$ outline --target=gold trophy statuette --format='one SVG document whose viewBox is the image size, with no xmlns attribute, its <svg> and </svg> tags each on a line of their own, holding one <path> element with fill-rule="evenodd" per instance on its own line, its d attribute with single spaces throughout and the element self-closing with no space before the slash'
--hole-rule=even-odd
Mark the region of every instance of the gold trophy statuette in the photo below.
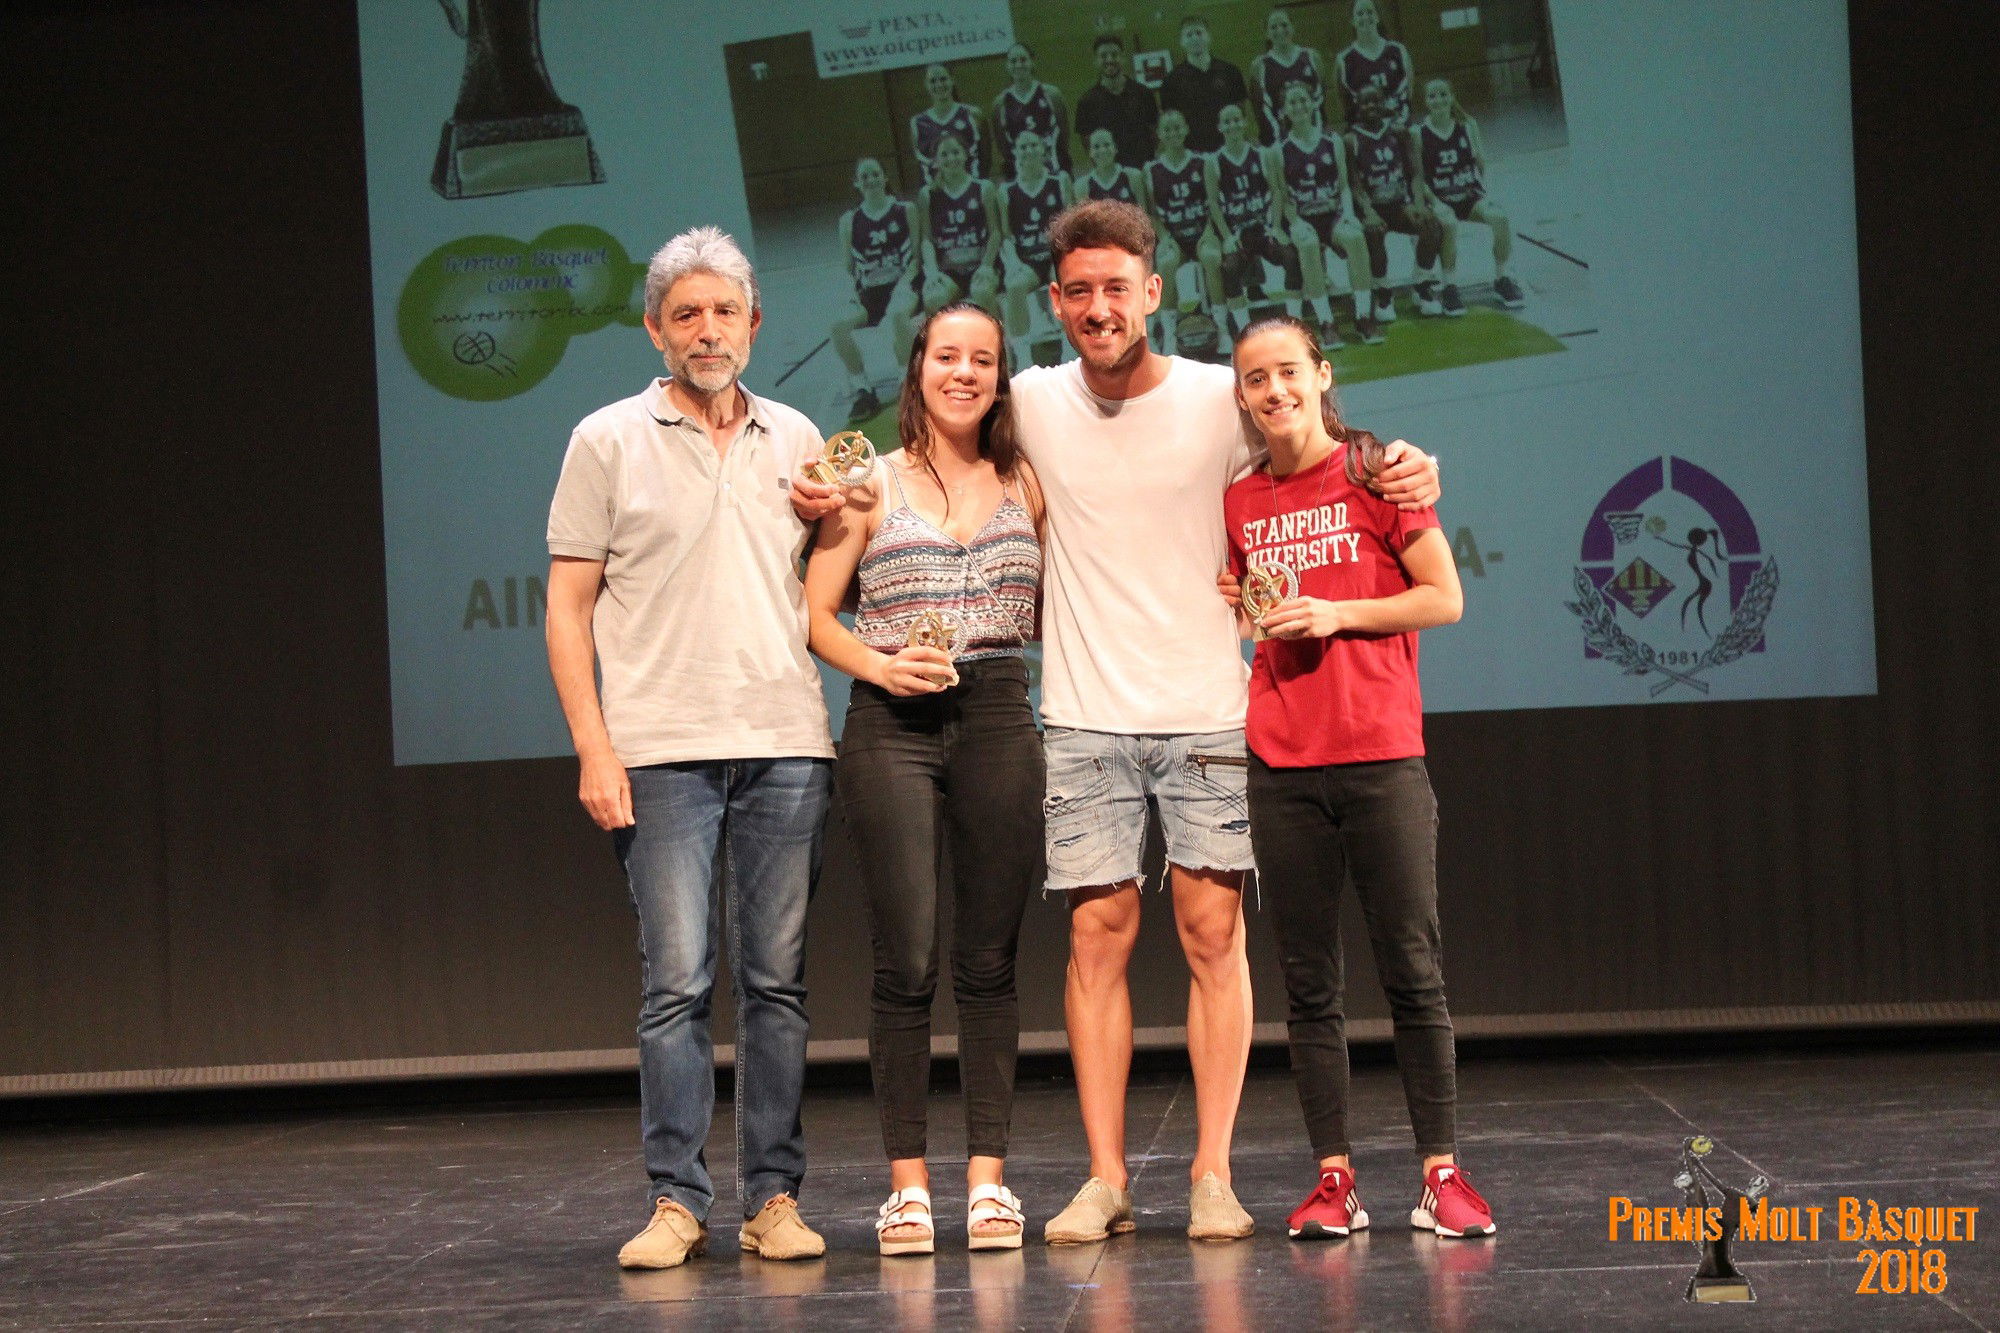
<svg viewBox="0 0 2000 1333">
<path fill-rule="evenodd" d="M 838 433 L 828 440 L 822 457 L 805 465 L 802 470 L 805 477 L 819 484 L 846 488 L 859 485 L 871 477 L 877 458 L 877 449 L 861 431 L 850 430 Z"/>
<path fill-rule="evenodd" d="M 1255 637 L 1259 642 L 1267 637 L 1262 628 L 1262 621 L 1283 603 L 1299 596 L 1299 582 L 1296 574 L 1290 567 L 1280 563 L 1262 563 L 1249 566 L 1241 582 L 1241 604 L 1256 628 Z"/>
<path fill-rule="evenodd" d="M 936 648 L 955 658 L 964 638 L 964 625 L 962 620 L 954 614 L 933 609 L 922 612 L 912 621 L 907 634 L 907 646 Z"/>
<path fill-rule="evenodd" d="M 951 658 L 955 658 L 964 640 L 966 627 L 960 617 L 949 612 L 932 609 L 920 613 L 910 624 L 906 640 L 908 647 L 924 647 L 938 649 Z M 954 667 L 946 669 L 949 675 L 934 675 L 941 685 L 948 687 L 958 683 L 958 675 Z"/>
</svg>

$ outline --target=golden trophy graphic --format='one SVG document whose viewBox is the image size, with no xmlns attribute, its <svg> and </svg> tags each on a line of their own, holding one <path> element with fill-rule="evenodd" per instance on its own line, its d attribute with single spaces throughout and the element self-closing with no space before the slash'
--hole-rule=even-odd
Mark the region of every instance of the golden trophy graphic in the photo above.
<svg viewBox="0 0 2000 1333">
<path fill-rule="evenodd" d="M 1249 565 L 1241 583 L 1241 604 L 1255 627 L 1255 639 L 1260 642 L 1267 637 L 1262 626 L 1263 620 L 1283 603 L 1299 595 L 1298 575 L 1288 566 L 1274 561 Z"/>
<path fill-rule="evenodd" d="M 822 485 L 847 488 L 862 484 L 871 476 L 877 459 L 877 451 L 871 441 L 860 431 L 851 430 L 838 433 L 829 439 L 823 457 L 806 464 L 801 473 L 808 479 Z"/>
<path fill-rule="evenodd" d="M 543 60 L 538 25 L 539 0 L 466 0 L 463 12 L 456 0 L 439 0 L 453 31 L 466 42 L 465 65 L 454 114 L 444 126 L 431 184 L 442 197 L 455 199 L 561 186 L 601 183 L 606 179 L 580 111 L 556 95 Z"/>
</svg>

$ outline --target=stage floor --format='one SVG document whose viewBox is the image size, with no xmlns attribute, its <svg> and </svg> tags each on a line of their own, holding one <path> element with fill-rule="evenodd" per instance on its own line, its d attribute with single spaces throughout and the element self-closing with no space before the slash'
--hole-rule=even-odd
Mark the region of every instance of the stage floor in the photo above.
<svg viewBox="0 0 2000 1333">
<path fill-rule="evenodd" d="M 1396 1072 L 1377 1063 L 1355 1071 L 1356 1166 L 1375 1230 L 1347 1242 L 1293 1244 L 1282 1223 L 1313 1177 L 1291 1083 L 1284 1069 L 1253 1070 L 1238 1127 L 1235 1188 L 1260 1227 L 1247 1242 L 1199 1245 L 1183 1237 L 1193 1094 L 1184 1075 L 1151 1075 L 1135 1085 L 1129 1109 L 1140 1232 L 1102 1245 L 967 1256 L 961 1228 L 946 1228 L 935 1258 L 879 1259 L 869 1224 L 887 1187 L 871 1101 L 863 1090 L 815 1090 L 808 1103 L 806 1213 L 832 1244 L 826 1260 L 778 1265 L 739 1256 L 730 1206 L 717 1204 L 711 1256 L 669 1273 L 621 1274 L 612 1256 L 644 1218 L 633 1103 L 614 1099 L 0 1127 L 0 1328 L 182 1326 L 329 1329 L 669 1328 L 1146 1329 L 1698 1327 L 1996 1329 L 2000 1311 L 2000 1047 L 1959 1045 L 1739 1054 L 1466 1060 L 1461 1070 L 1461 1158 L 1495 1210 L 1501 1234 L 1487 1241 L 1442 1241 L 1407 1229 L 1415 1176 Z M 1697 1258 L 1691 1245 L 1607 1239 L 1608 1199 L 1672 1206 L 1683 1138 L 1712 1135 L 1714 1172 L 1734 1187 L 1767 1175 L 1773 1204 L 1823 1209 L 1820 1241 L 1739 1243 L 1735 1255 L 1758 1298 L 1751 1307 L 1695 1308 L 1681 1298 Z M 1862 1249 L 1908 1250 L 1903 1242 L 1837 1238 L 1840 1197 L 1888 1208 L 1978 1206 L 1975 1240 L 1942 1243 L 1946 1287 L 1939 1293 L 1860 1295 Z M 1032 1236 L 1079 1183 L 1084 1161 L 1072 1090 L 1065 1080 L 1023 1081 L 1009 1179 L 1030 1208 Z M 947 1155 L 963 1138 L 955 1091 L 933 1096 L 933 1142 Z M 937 1158 L 939 1215 L 963 1218 L 962 1158 Z M 734 1174 L 727 1107 L 717 1113 L 711 1165 L 720 1182 Z M 1894 1286 L 1900 1259 L 1875 1276 Z"/>
</svg>

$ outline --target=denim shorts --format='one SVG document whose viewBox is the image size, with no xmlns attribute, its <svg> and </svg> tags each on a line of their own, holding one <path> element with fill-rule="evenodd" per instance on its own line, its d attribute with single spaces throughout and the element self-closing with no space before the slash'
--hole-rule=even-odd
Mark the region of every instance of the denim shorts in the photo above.
<svg viewBox="0 0 2000 1333">
<path fill-rule="evenodd" d="M 1242 731 L 1171 735 L 1131 735 L 1054 727 L 1045 731 L 1047 891 L 1058 891 L 1121 883 L 1141 877 L 1148 805 L 1158 809 L 1169 862 L 1189 869 L 1246 870 L 1254 867 L 1248 824 L 1246 745 Z"/>
</svg>

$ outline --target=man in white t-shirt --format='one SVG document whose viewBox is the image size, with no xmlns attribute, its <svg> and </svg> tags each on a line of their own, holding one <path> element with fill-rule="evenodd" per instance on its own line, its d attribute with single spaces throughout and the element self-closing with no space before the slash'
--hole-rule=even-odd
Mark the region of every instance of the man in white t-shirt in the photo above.
<svg viewBox="0 0 2000 1333">
<path fill-rule="evenodd" d="M 1062 366 L 1025 370 L 1011 381 L 1018 443 L 1035 468 L 1046 498 L 1042 714 L 1046 726 L 1048 887 L 1068 894 L 1072 952 L 1066 979 L 1067 1023 L 1092 1176 L 1044 1232 L 1050 1244 L 1089 1242 L 1134 1228 L 1124 1143 L 1124 1109 L 1134 1030 L 1126 971 L 1138 936 L 1148 802 L 1162 820 L 1177 929 L 1190 967 L 1189 1050 L 1196 1088 L 1197 1145 L 1192 1170 L 1189 1235 L 1212 1240 L 1249 1235 L 1253 1225 L 1230 1191 L 1229 1147 L 1250 1044 L 1251 1000 L 1240 892 L 1250 866 L 1243 725 L 1248 679 L 1233 612 L 1215 588 L 1227 554 L 1222 495 L 1253 461 L 1228 369 L 1152 352 L 1145 322 L 1161 301 L 1153 225 L 1137 207 L 1105 199 L 1067 209 L 1049 227 L 1055 270 L 1050 303 L 1080 359 Z M 1438 495 L 1434 462 L 1404 445 L 1380 478 L 1385 497 L 1416 509 Z M 809 518 L 838 506 L 828 489 L 794 484 L 793 503 Z"/>
</svg>

